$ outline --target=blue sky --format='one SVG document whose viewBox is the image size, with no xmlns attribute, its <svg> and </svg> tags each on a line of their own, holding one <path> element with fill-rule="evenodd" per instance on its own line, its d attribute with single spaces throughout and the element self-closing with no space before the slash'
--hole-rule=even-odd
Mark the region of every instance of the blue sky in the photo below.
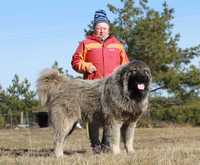
<svg viewBox="0 0 200 165">
<path fill-rule="evenodd" d="M 21 79 L 27 78 L 31 83 L 33 88 L 35 88 L 35 82 L 41 70 L 48 67 L 51 67 L 54 61 L 58 61 L 60 66 L 68 70 L 70 74 L 75 75 L 77 73 L 71 69 L 71 58 L 78 44 L 78 42 L 84 39 L 84 30 L 93 18 L 95 10 L 102 9 L 106 10 L 109 17 L 112 18 L 112 14 L 107 10 L 106 5 L 108 3 L 114 4 L 116 6 L 120 6 L 120 0 L 98 0 L 100 1 L 88 0 L 80 1 L 76 0 L 72 1 L 60 0 L 55 1 L 53 0 L 36 0 L 32 1 L 22 0 L 8 0 L 4 1 L 1 1 L 0 10 L 0 58 L 1 56 L 0 65 L 0 83 L 4 89 L 10 85 L 15 73 L 19 75 Z M 173 21 L 174 25 L 174 33 L 180 33 L 181 37 L 179 44 L 179 46 L 183 48 L 193 46 L 200 44 L 200 37 L 199 33 L 200 25 L 200 1 L 167 0 L 167 2 L 170 7 L 175 9 L 175 17 Z M 163 0 L 149 0 L 149 6 L 157 10 L 160 10 L 162 6 Z"/>
</svg>

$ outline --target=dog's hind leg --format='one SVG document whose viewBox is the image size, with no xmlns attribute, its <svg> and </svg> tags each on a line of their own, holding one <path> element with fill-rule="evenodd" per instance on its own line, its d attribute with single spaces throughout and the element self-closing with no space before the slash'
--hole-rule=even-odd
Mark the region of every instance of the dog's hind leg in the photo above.
<svg viewBox="0 0 200 165">
<path fill-rule="evenodd" d="M 54 150 L 56 157 L 63 157 L 63 149 L 65 140 L 68 134 L 69 134 L 73 127 L 76 121 L 70 118 L 70 119 L 65 116 L 61 113 L 57 113 L 56 115 L 52 114 L 52 123 L 54 130 Z"/>
<path fill-rule="evenodd" d="M 59 157 L 63 157 L 63 146 L 65 138 L 65 136 L 64 136 L 62 131 L 60 130 L 55 129 L 54 132 L 54 151 L 57 158 Z"/>
</svg>

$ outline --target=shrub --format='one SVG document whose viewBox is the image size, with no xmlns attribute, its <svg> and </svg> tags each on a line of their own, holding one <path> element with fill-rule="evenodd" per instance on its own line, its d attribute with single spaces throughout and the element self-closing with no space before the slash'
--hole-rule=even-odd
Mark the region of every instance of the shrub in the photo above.
<svg viewBox="0 0 200 165">
<path fill-rule="evenodd" d="M 2 116 L 0 116 L 0 128 L 4 128 L 5 126 L 5 118 Z"/>
</svg>

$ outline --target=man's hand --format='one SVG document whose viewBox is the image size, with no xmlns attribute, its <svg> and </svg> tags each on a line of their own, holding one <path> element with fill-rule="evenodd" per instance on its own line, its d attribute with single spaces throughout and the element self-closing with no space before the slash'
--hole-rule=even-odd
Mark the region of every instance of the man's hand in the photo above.
<svg viewBox="0 0 200 165">
<path fill-rule="evenodd" d="M 96 71 L 96 67 L 93 65 L 89 67 L 88 72 L 91 73 L 95 72 Z"/>
</svg>

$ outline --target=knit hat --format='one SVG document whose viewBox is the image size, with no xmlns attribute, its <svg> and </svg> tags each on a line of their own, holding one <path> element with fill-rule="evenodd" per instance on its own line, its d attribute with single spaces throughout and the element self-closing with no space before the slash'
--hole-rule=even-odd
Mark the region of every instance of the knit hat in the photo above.
<svg viewBox="0 0 200 165">
<path fill-rule="evenodd" d="M 105 11 L 103 10 L 99 10 L 95 12 L 93 26 L 94 27 L 99 23 L 104 22 L 108 24 L 109 24 L 109 19 L 108 19 Z"/>
</svg>

